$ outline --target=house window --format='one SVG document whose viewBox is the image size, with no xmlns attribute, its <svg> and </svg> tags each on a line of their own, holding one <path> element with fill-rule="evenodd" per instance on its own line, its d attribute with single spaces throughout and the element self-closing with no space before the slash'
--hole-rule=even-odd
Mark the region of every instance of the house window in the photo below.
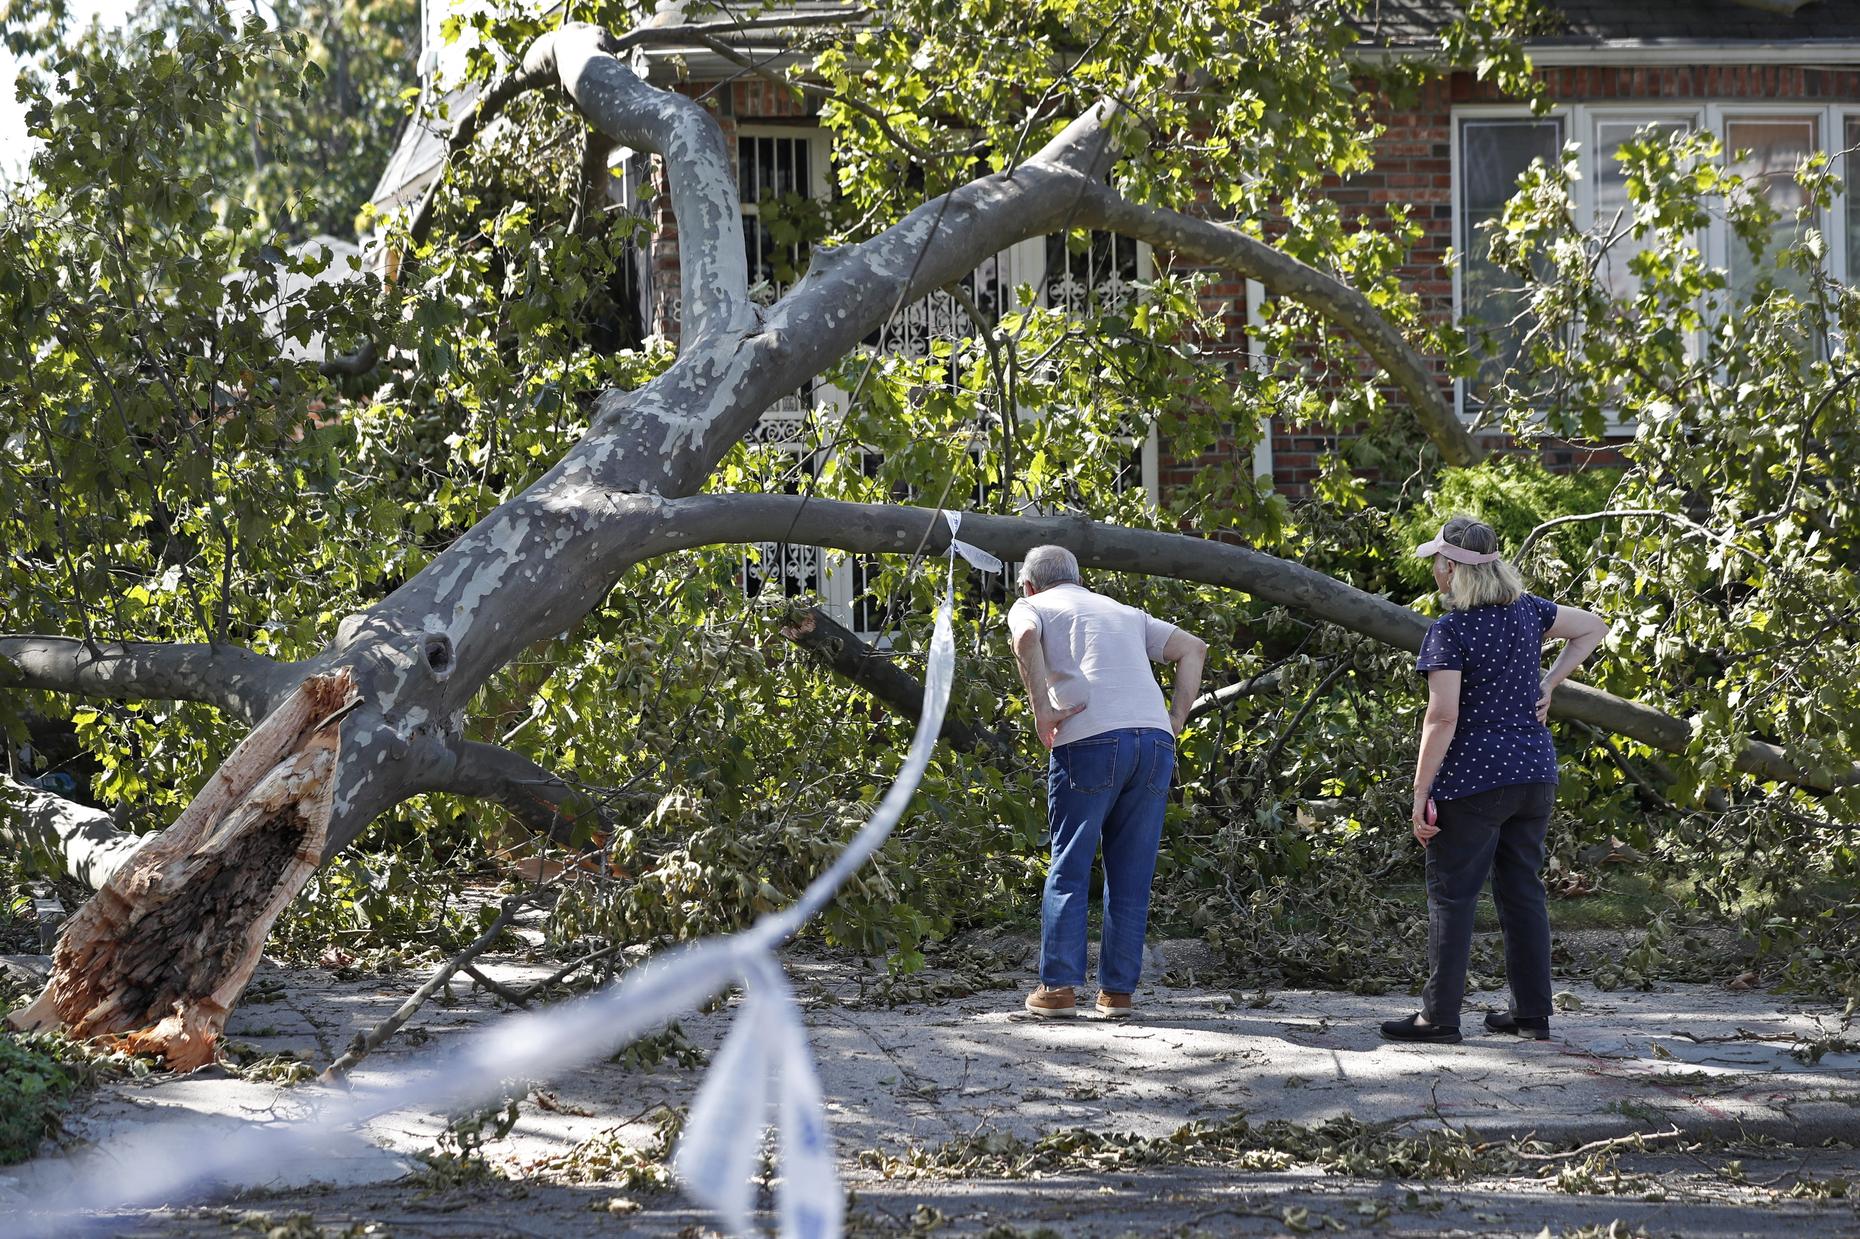
<svg viewBox="0 0 1860 1239">
<path fill-rule="evenodd" d="M 1845 156 L 1845 244 L 1847 276 L 1848 283 L 1860 283 L 1860 117 L 1850 117 L 1845 120 L 1843 148 L 1849 153 Z"/>
<path fill-rule="evenodd" d="M 1468 403 L 1485 403 L 1495 385 L 1517 359 L 1529 330 L 1529 293 L 1518 280 L 1489 259 L 1490 232 L 1481 226 L 1501 218 L 1505 203 L 1516 193 L 1519 179 L 1535 160 L 1555 164 L 1563 141 L 1563 120 L 1554 118 L 1465 119 L 1460 126 L 1458 250 L 1463 255 L 1460 277 L 1462 319 L 1486 341 L 1476 374 L 1467 384 Z"/>
<path fill-rule="evenodd" d="M 1808 223 L 1800 216 L 1808 198 L 1794 178 L 1799 165 L 1819 148 L 1817 116 L 1768 116 L 1728 118 L 1725 123 L 1724 142 L 1729 157 L 1728 170 L 1744 178 L 1750 191 L 1764 198 L 1776 214 L 1762 260 L 1758 260 L 1747 245 L 1733 233 L 1729 238 L 1727 251 L 1731 289 L 1740 301 L 1750 296 L 1761 278 L 1770 277 L 1780 286 L 1802 296 L 1808 293 L 1806 276 L 1779 263 L 1778 254 L 1784 248 L 1799 241 Z"/>
<path fill-rule="evenodd" d="M 795 195 L 824 198 L 824 135 L 816 129 L 744 129 L 737 134 L 738 190 L 749 279 L 753 290 L 779 297 L 804 259 L 804 247 L 798 242 L 784 244 L 775 240 L 763 219 L 768 203 Z M 783 490 L 798 494 L 805 481 L 818 474 L 824 455 L 814 447 L 819 437 L 814 421 L 815 406 L 830 401 L 825 385 L 813 381 L 781 399 L 759 418 L 747 441 L 789 454 L 794 464 L 783 474 Z M 754 544 L 745 550 L 740 571 L 744 593 L 755 598 L 766 591 L 788 597 L 821 596 L 827 603 L 832 565 L 819 547 L 770 542 Z"/>
<path fill-rule="evenodd" d="M 1765 282 L 1801 297 L 1808 293 L 1809 279 L 1778 260 L 1779 251 L 1801 243 L 1809 227 L 1821 228 L 1828 243 L 1827 269 L 1860 283 L 1860 114 L 1840 105 L 1703 103 L 1690 107 L 1565 104 L 1549 119 L 1476 105 L 1455 116 L 1455 242 L 1462 256 L 1457 291 L 1460 320 L 1486 338 L 1476 376 L 1460 386 L 1462 408 L 1470 412 L 1490 397 L 1494 382 L 1517 360 L 1519 342 L 1531 326 L 1523 291 L 1490 265 L 1478 225 L 1498 217 L 1532 158 L 1553 158 L 1566 130 L 1579 143 L 1580 178 L 1573 187 L 1571 209 L 1576 226 L 1592 235 L 1617 238 L 1596 273 L 1604 289 L 1617 300 L 1633 297 L 1640 282 L 1629 267 L 1650 241 L 1632 236 L 1626 173 L 1618 158 L 1624 144 L 1698 130 L 1719 136 L 1728 168 L 1775 213 L 1760 261 L 1716 209 L 1697 240 L 1699 250 L 1727 272 L 1734 301 L 1744 302 Z M 1822 152 L 1845 177 L 1846 198 L 1824 219 L 1795 180 L 1802 164 Z"/>
<path fill-rule="evenodd" d="M 1632 259 L 1648 247 L 1651 237 L 1634 235 L 1634 206 L 1627 191 L 1627 171 L 1620 159 L 1621 148 L 1629 142 L 1666 141 L 1695 127 L 1689 118 L 1659 119 L 1636 117 L 1624 119 L 1598 118 L 1594 125 L 1593 219 L 1595 228 L 1612 241 L 1601 260 L 1597 275 L 1611 296 L 1617 299 L 1631 299 L 1638 290 L 1639 280 L 1631 269 Z"/>
<path fill-rule="evenodd" d="M 815 178 L 815 144 L 818 138 L 814 130 L 795 133 L 740 132 L 738 136 L 738 186 L 743 222 L 746 255 L 751 285 L 763 284 L 777 296 L 786 286 L 784 275 L 797 269 L 804 253 L 800 243 L 782 244 L 773 239 L 761 216 L 766 203 L 792 196 L 813 197 L 824 196 Z"/>
<path fill-rule="evenodd" d="M 1084 246 L 1075 252 L 1066 234 L 1050 234 L 1046 239 L 1044 299 L 1046 305 L 1079 315 L 1095 308 L 1100 310 L 1120 308 L 1134 296 L 1136 283 L 1141 276 L 1139 242 L 1113 233 L 1095 231 L 1087 234 Z"/>
</svg>

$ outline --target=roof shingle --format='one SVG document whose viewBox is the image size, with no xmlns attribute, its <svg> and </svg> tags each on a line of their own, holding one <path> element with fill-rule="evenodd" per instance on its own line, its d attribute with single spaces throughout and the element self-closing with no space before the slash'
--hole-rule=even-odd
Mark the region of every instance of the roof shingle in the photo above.
<svg viewBox="0 0 1860 1239">
<path fill-rule="evenodd" d="M 1736 0 L 1548 0 L 1544 7 L 1552 12 L 1552 31 L 1529 39 L 1532 46 L 1580 46 L 1606 42 L 1645 41 L 1653 44 L 1697 41 L 1812 42 L 1860 40 L 1860 0 L 1812 0 L 1791 16 L 1768 12 Z M 1430 45 L 1463 8 L 1452 0 L 1370 0 L 1362 24 L 1369 42 L 1396 47 Z"/>
</svg>

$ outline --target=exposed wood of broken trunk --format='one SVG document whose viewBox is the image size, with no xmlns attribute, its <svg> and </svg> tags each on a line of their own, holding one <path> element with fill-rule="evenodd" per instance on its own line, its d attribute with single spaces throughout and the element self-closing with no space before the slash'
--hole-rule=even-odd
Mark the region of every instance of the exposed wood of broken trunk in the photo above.
<svg viewBox="0 0 1860 1239">
<path fill-rule="evenodd" d="M 226 1016 L 250 978 L 272 924 L 318 867 L 328 826 L 340 743 L 338 722 L 355 699 L 348 674 L 341 672 L 306 680 L 279 709 L 247 737 L 168 831 L 135 852 L 67 923 L 55 949 L 53 977 L 36 1001 L 10 1018 L 16 1029 L 61 1029 L 76 1038 L 109 1037 L 133 1052 L 159 1054 L 176 1070 L 191 1070 L 210 1061 Z"/>
</svg>

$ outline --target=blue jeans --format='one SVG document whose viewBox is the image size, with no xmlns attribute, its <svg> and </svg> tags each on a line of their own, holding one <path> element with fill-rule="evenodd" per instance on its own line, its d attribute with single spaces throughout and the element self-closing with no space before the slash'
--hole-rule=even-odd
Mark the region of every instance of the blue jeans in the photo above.
<svg viewBox="0 0 1860 1239">
<path fill-rule="evenodd" d="M 1048 987 L 1080 987 L 1085 980 L 1089 881 L 1093 859 L 1102 841 L 1105 874 L 1103 926 L 1099 970 L 1100 988 L 1111 993 L 1133 993 L 1140 977 L 1151 887 L 1175 760 L 1174 736 L 1164 729 L 1118 729 L 1054 748 L 1049 763 L 1049 822 L 1052 857 L 1043 897 L 1040 981 Z"/>
</svg>

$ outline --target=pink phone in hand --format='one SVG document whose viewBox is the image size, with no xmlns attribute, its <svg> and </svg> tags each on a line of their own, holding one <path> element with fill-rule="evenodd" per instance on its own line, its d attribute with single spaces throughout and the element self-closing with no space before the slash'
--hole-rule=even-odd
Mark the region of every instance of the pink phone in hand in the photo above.
<svg viewBox="0 0 1860 1239">
<path fill-rule="evenodd" d="M 1431 826 L 1436 824 L 1437 811 L 1433 798 L 1429 797 L 1426 802 L 1425 807 L 1425 822 Z"/>
</svg>

